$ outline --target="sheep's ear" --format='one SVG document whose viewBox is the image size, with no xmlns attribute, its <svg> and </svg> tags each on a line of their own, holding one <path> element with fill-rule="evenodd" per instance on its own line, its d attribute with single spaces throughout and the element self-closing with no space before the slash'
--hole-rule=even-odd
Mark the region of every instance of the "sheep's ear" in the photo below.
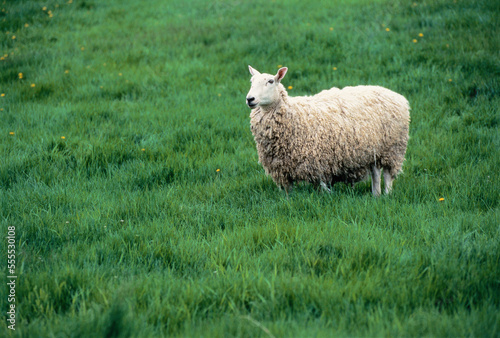
<svg viewBox="0 0 500 338">
<path fill-rule="evenodd" d="M 248 64 L 249 71 L 252 76 L 255 75 L 260 74 L 260 72 L 255 69 L 249 65 Z"/>
<path fill-rule="evenodd" d="M 277 82 L 281 82 L 281 81 L 284 77 L 287 72 L 288 68 L 287 67 L 283 67 L 279 69 L 275 77 L 275 79 Z"/>
</svg>

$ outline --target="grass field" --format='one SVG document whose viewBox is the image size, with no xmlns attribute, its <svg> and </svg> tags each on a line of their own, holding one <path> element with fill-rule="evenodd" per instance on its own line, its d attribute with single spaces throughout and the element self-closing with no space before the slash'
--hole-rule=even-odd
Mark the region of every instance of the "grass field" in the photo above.
<svg viewBox="0 0 500 338">
<path fill-rule="evenodd" d="M 0 140 L 1 238 L 0 336 L 202 336 L 206 337 L 231 336 L 319 337 L 338 336 L 500 336 L 500 130 L 500 2 L 488 0 L 345 1 L 162 1 L 22 0 L 2 2 L 0 16 Z M 372 198 L 369 181 L 353 188 L 339 183 L 332 194 L 319 193 L 307 184 L 298 184 L 288 199 L 265 174 L 258 161 L 244 98 L 249 88 L 248 64 L 264 72 L 275 72 L 281 64 L 290 68 L 283 82 L 291 95 L 308 95 L 326 88 L 363 84 L 382 85 L 404 95 L 412 105 L 410 139 L 403 174 L 395 181 L 393 195 Z M 7 329 L 7 227 L 16 228 L 16 331 Z"/>
</svg>

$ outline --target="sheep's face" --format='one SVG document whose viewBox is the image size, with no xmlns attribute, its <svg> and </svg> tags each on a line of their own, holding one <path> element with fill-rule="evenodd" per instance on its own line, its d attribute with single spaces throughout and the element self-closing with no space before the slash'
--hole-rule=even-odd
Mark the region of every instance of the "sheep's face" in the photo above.
<svg viewBox="0 0 500 338">
<path fill-rule="evenodd" d="M 250 66 L 249 65 L 249 70 L 252 76 L 251 81 L 251 87 L 246 97 L 246 104 L 252 109 L 260 106 L 264 107 L 269 106 L 278 101 L 279 97 L 278 85 L 285 75 L 287 71 L 287 67 L 280 68 L 277 74 L 273 75 L 259 72 Z"/>
</svg>

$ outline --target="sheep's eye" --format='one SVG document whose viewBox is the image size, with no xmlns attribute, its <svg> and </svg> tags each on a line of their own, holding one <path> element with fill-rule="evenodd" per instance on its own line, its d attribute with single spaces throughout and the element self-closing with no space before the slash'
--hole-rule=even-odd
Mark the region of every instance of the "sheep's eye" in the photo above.
<svg viewBox="0 0 500 338">
<path fill-rule="evenodd" d="M 271 79 L 267 81 L 269 82 L 268 83 L 272 84 L 275 82 L 273 81 L 275 80 Z"/>
</svg>

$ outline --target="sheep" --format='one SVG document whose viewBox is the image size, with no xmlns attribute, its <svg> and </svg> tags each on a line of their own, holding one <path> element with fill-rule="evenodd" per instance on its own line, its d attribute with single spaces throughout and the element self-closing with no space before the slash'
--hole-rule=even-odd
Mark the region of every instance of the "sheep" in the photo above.
<svg viewBox="0 0 500 338">
<path fill-rule="evenodd" d="M 280 188 L 284 188 L 287 198 L 289 191 L 295 182 L 307 182 L 328 191 L 337 182 L 344 182 L 352 185 L 367 178 L 371 174 L 373 196 L 381 195 L 381 173 L 383 169 L 385 194 L 389 194 L 392 189 L 393 180 L 401 172 L 409 137 L 409 103 L 403 96 L 381 86 L 361 86 L 327 89 L 313 96 L 290 97 L 281 82 L 287 72 L 287 67 L 280 68 L 276 75 L 261 73 L 248 65 L 251 76 L 251 87 L 246 97 L 246 103 L 251 110 L 250 117 L 251 130 L 256 144 L 259 160 L 265 171 Z"/>
</svg>

